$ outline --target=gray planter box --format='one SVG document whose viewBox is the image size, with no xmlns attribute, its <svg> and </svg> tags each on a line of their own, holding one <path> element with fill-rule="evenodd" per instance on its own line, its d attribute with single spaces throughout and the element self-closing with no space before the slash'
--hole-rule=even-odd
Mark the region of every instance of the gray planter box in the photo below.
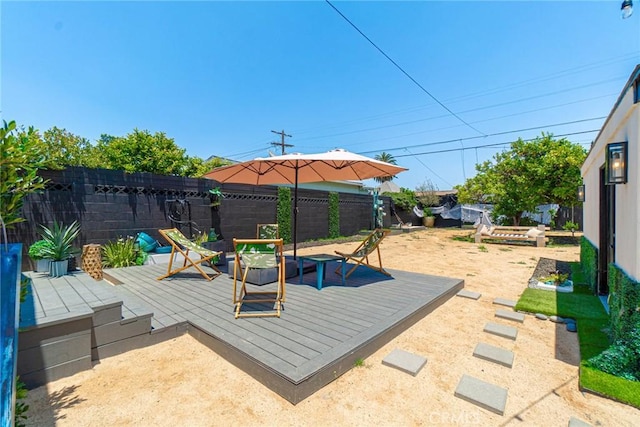
<svg viewBox="0 0 640 427">
<path fill-rule="evenodd" d="M 207 249 L 218 252 L 222 252 L 218 259 L 218 261 L 214 264 L 217 266 L 226 266 L 227 262 L 226 257 L 226 244 L 224 240 L 221 240 L 213 242 L 205 242 L 200 245 Z"/>
<path fill-rule="evenodd" d="M 50 267 L 51 259 L 38 259 L 40 260 L 36 260 L 36 272 L 44 272 L 44 273 L 48 272 Z"/>
<path fill-rule="evenodd" d="M 60 277 L 66 275 L 68 272 L 68 258 L 67 260 L 57 261 L 51 261 L 50 267 L 49 270 L 49 275 L 52 277 Z"/>
</svg>

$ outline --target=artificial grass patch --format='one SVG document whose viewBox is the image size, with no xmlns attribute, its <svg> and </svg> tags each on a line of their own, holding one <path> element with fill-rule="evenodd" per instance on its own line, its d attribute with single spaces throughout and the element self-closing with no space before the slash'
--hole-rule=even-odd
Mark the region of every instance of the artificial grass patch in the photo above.
<svg viewBox="0 0 640 427">
<path fill-rule="evenodd" d="M 569 317 L 577 320 L 586 318 L 593 319 L 601 318 L 606 322 L 608 317 L 601 303 L 597 297 L 591 295 L 580 293 L 571 293 L 553 292 L 546 290 L 527 288 L 523 293 L 516 306 L 516 310 L 524 311 L 534 313 L 541 313 L 549 315 L 557 315 L 563 317 Z"/>
<path fill-rule="evenodd" d="M 631 381 L 608 374 L 586 365 L 586 361 L 582 360 L 580 368 L 580 386 L 584 389 L 605 397 L 608 397 L 635 407 L 640 409 L 640 383 L 635 381 Z"/>
<path fill-rule="evenodd" d="M 609 338 L 606 332 L 609 325 L 609 318 L 598 297 L 591 295 L 588 286 L 578 285 L 580 276 L 573 275 L 574 283 L 574 293 L 561 293 L 538 289 L 527 288 L 515 306 L 515 310 L 550 315 L 554 315 L 576 319 L 577 324 L 581 358 L 580 371 L 580 387 L 596 394 L 611 398 L 635 407 L 640 408 L 640 382 L 626 380 L 606 373 L 589 366 L 588 360 L 601 353 L 610 346 Z M 574 268 L 571 272 L 575 274 Z"/>
</svg>

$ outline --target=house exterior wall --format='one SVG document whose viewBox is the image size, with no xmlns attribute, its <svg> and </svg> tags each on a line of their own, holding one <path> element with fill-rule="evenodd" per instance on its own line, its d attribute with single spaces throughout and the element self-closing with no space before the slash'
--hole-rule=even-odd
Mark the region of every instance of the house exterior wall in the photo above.
<svg viewBox="0 0 640 427">
<path fill-rule="evenodd" d="M 585 191 L 585 201 L 583 207 L 583 218 L 584 236 L 600 250 L 600 170 L 605 166 L 606 144 L 628 141 L 628 183 L 615 185 L 615 264 L 636 281 L 640 278 L 640 157 L 639 143 L 640 139 L 640 103 L 634 103 L 634 92 L 633 83 L 640 71 L 640 67 L 637 67 L 605 123 L 593 145 L 581 169 Z"/>
</svg>

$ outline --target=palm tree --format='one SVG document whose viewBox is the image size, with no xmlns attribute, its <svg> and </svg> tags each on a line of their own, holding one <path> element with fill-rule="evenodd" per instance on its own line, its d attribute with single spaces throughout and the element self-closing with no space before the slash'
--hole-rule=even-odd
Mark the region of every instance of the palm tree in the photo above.
<svg viewBox="0 0 640 427">
<path fill-rule="evenodd" d="M 391 154 L 384 152 L 381 153 L 374 156 L 375 159 L 379 161 L 385 162 L 391 164 L 396 165 L 397 163 L 395 159 Z M 376 182 L 381 183 L 389 181 L 391 181 L 397 176 L 393 175 L 389 175 L 391 176 L 387 176 L 375 177 L 374 179 Z"/>
</svg>

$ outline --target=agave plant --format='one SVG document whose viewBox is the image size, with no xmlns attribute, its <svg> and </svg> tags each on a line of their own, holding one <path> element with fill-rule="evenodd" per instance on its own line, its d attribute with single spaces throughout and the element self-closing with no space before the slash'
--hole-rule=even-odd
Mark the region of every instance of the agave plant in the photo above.
<svg viewBox="0 0 640 427">
<path fill-rule="evenodd" d="M 65 260 L 79 253 L 79 249 L 73 247 L 74 240 L 78 237 L 80 230 L 80 224 L 76 221 L 69 225 L 65 226 L 54 221 L 53 228 L 48 228 L 42 225 L 40 233 L 43 239 L 50 245 L 42 251 L 45 258 L 49 258 L 55 261 L 60 261 Z"/>
</svg>

